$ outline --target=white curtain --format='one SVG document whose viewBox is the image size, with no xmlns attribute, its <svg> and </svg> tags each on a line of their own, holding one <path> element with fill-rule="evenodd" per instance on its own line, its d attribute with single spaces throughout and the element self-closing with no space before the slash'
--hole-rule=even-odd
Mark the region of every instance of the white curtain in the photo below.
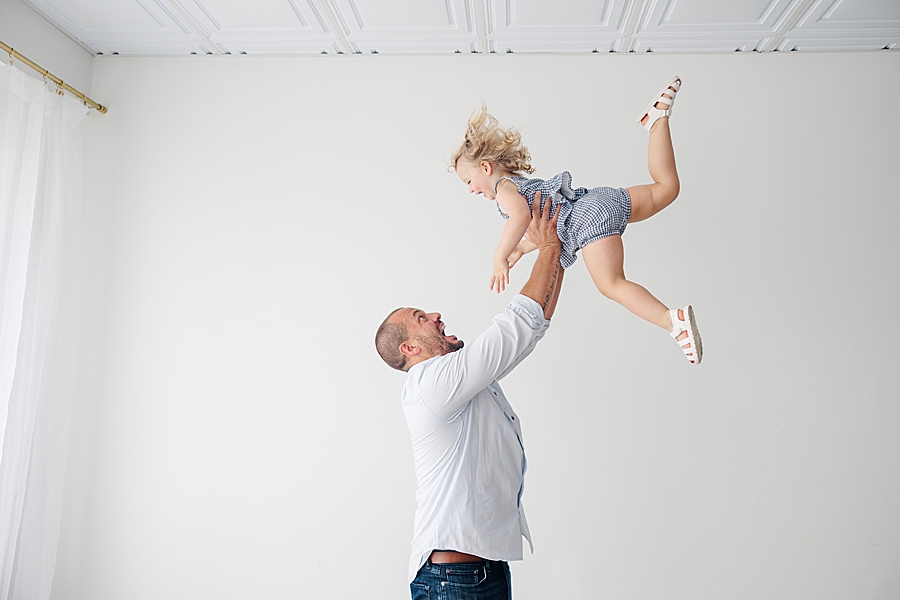
<svg viewBox="0 0 900 600">
<path fill-rule="evenodd" d="M 14 67 L 0 63 L 0 600 L 45 600 L 49 598 L 57 550 L 74 377 L 74 305 L 78 304 L 72 272 L 77 245 L 71 243 L 73 219 L 79 205 L 81 183 L 80 126 L 88 109 L 73 98 L 56 94 L 54 89 Z"/>
</svg>

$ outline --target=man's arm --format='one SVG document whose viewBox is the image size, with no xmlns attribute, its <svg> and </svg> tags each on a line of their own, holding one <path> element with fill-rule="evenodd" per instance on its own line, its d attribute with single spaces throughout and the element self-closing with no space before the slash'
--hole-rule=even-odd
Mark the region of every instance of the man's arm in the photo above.
<svg viewBox="0 0 900 600">
<path fill-rule="evenodd" d="M 531 275 L 520 293 L 536 301 L 543 309 L 545 319 L 550 319 L 556 308 L 564 272 L 559 262 L 560 244 L 556 228 L 559 211 L 551 217 L 552 203 L 549 199 L 541 204 L 540 192 L 536 192 L 532 209 L 532 219 L 527 232 L 529 241 L 536 246 L 539 254 L 533 266 Z"/>
<path fill-rule="evenodd" d="M 556 218 L 549 219 L 551 209 L 549 201 L 546 207 L 540 206 L 540 193 L 537 192 L 534 205 L 542 213 L 533 215 L 532 221 L 538 220 L 537 226 L 529 229 L 529 235 L 534 231 L 541 242 L 542 252 L 540 252 L 532 271 L 532 276 L 526 286 L 534 283 L 534 291 L 536 295 L 543 293 L 543 298 L 532 297 L 524 287 L 521 294 L 528 297 L 540 305 L 546 320 L 544 325 L 529 347 L 518 356 L 515 362 L 496 378 L 501 379 L 507 375 L 531 353 L 549 325 L 549 320 L 555 310 L 561 288 L 564 270 L 559 263 L 559 242 L 556 227 Z M 539 265 L 542 260 L 548 262 Z"/>
<path fill-rule="evenodd" d="M 551 217 L 552 203 L 548 200 L 545 207 L 540 205 L 540 196 L 536 193 L 531 223 L 528 230 L 529 239 L 536 245 L 539 253 L 528 281 L 520 293 L 536 302 L 543 309 L 543 320 L 534 310 L 523 305 L 526 301 L 515 298 L 505 312 L 495 318 L 491 327 L 460 350 L 426 364 L 426 371 L 421 371 L 419 391 L 425 404 L 438 418 L 451 419 L 482 389 L 492 381 L 504 376 L 530 353 L 548 325 L 545 320 L 552 316 L 558 299 L 563 270 L 559 263 L 560 243 L 556 230 L 558 213 Z"/>
<path fill-rule="evenodd" d="M 417 380 L 418 392 L 423 402 L 436 417 L 447 420 L 452 418 L 481 390 L 510 371 L 530 353 L 549 325 L 549 321 L 545 320 L 537 303 L 531 299 L 515 296 L 504 312 L 495 317 L 490 327 L 460 350 L 422 363 L 422 368 L 410 370 L 410 377 Z"/>
</svg>

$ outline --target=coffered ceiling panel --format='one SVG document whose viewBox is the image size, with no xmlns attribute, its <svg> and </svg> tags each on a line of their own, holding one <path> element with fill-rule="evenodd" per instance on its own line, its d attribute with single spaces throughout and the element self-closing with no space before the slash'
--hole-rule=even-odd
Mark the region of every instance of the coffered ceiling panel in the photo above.
<svg viewBox="0 0 900 600">
<path fill-rule="evenodd" d="M 853 29 L 872 30 L 887 29 L 900 27 L 900 1 L 894 0 L 815 0 L 800 17 L 794 27 L 798 30 L 816 30 Z"/>
<path fill-rule="evenodd" d="M 897 46 L 900 41 L 900 0 L 814 0 L 805 10 L 785 35 L 779 46 L 778 50 L 868 50 L 889 49 Z"/>
<path fill-rule="evenodd" d="M 722 2 L 715 0 L 647 0 L 645 4 L 629 50 L 637 52 L 682 52 L 691 47 L 711 52 L 762 51 L 774 42 L 793 17 L 804 4 L 804 0 L 742 0 L 738 2 Z"/>
<path fill-rule="evenodd" d="M 353 56 L 358 54 L 535 53 L 694 53 L 810 51 L 900 51 L 900 0 L 262 0 L 260 0 L 23 0 L 88 50 L 98 54 L 168 54 L 229 55 L 254 54 L 320 54 Z"/>
<path fill-rule="evenodd" d="M 453 52 L 470 52 L 477 51 L 476 19 L 473 0 L 322 0 L 327 2 L 346 37 L 346 41 L 353 53 Z"/>
<path fill-rule="evenodd" d="M 205 54 L 212 53 L 216 50 L 208 44 L 204 44 L 179 17 L 174 7 L 151 0 L 128 0 L 93 2 L 82 0 L 30 0 L 31 5 L 66 32 L 98 54 L 123 54 L 190 53 Z"/>
<path fill-rule="evenodd" d="M 581 0 L 558 0 L 552 3 L 541 0 L 486 0 L 486 7 L 488 52 L 545 52 L 562 51 L 582 53 L 587 52 L 606 52 L 619 50 L 635 6 L 635 0 L 603 0 L 592 2 Z"/>
<path fill-rule="evenodd" d="M 307 0 L 255 0 L 251 3 L 231 0 L 170 0 L 186 15 L 202 37 L 206 38 L 222 52 L 228 54 L 253 53 L 273 53 L 282 54 L 310 52 L 315 53 L 339 51 L 339 39 L 328 27 L 326 18 L 318 7 Z"/>
<path fill-rule="evenodd" d="M 774 32 L 777 28 L 803 0 L 741 0 L 737 2 L 723 2 L 718 0 L 649 0 L 644 5 L 638 31 L 652 33 L 673 32 L 682 33 L 691 31 L 702 32 L 741 31 Z"/>
</svg>

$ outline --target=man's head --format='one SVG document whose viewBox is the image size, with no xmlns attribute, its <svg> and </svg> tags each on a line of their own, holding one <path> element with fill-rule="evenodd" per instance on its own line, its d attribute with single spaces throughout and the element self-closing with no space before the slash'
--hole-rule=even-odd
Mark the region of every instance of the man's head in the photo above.
<svg viewBox="0 0 900 600">
<path fill-rule="evenodd" d="M 384 361 L 391 367 L 398 370 L 406 371 L 414 365 L 434 357 L 457 351 L 464 346 L 464 342 L 451 335 L 444 335 L 444 324 L 440 319 L 440 313 L 426 313 L 420 309 L 410 308 L 399 308 L 389 314 L 377 331 L 375 341 L 377 351 Z"/>
</svg>

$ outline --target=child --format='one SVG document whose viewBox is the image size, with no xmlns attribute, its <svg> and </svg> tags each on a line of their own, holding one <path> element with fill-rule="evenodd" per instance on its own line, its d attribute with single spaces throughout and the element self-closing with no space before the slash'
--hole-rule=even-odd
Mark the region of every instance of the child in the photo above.
<svg viewBox="0 0 900 600">
<path fill-rule="evenodd" d="M 680 191 L 668 121 L 675 97 L 681 86 L 681 78 L 675 77 L 656 96 L 636 121 L 649 131 L 648 168 L 654 183 L 626 188 L 572 188 L 570 172 L 563 172 L 548 180 L 528 179 L 522 175 L 534 172 L 527 148 L 521 145 L 521 135 L 513 129 L 503 129 L 484 107 L 469 120 L 465 140 L 452 156 L 453 167 L 470 192 L 496 201 L 499 212 L 507 221 L 494 257 L 494 268 L 489 287 L 500 293 L 509 281 L 509 270 L 522 255 L 536 248 L 524 236 L 531 219 L 530 210 L 536 199 L 551 199 L 558 214 L 558 232 L 561 243 L 560 264 L 566 269 L 576 261 L 576 253 L 580 248 L 590 274 L 600 292 L 642 318 L 671 332 L 692 364 L 700 364 L 702 357 L 702 345 L 692 306 L 670 310 L 643 287 L 626 279 L 623 268 L 624 255 L 621 237 L 627 224 L 647 219 L 671 204 Z"/>
</svg>

